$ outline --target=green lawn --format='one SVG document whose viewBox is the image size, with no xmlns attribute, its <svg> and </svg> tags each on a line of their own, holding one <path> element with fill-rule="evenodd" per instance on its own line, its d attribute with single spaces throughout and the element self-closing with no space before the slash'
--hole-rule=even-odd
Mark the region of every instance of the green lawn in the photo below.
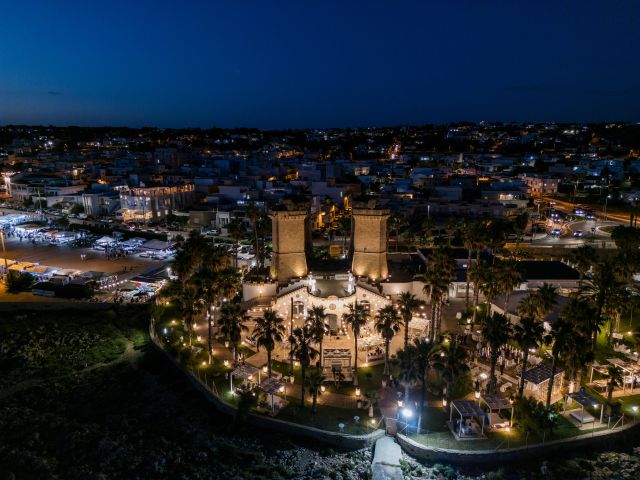
<svg viewBox="0 0 640 480">
<path fill-rule="evenodd" d="M 543 438 L 535 434 L 527 435 L 516 428 L 512 428 L 508 433 L 506 430 L 496 431 L 485 431 L 486 440 L 477 440 L 459 441 L 454 438 L 450 431 L 437 431 L 418 435 L 414 434 L 409 437 L 417 442 L 432 447 L 466 450 L 490 450 L 519 447 L 543 442 Z M 558 417 L 558 424 L 551 435 L 546 435 L 545 441 L 549 441 L 573 437 L 591 432 L 591 430 L 580 430 L 563 417 Z M 599 428 L 595 428 L 595 431 L 605 430 L 606 426 Z"/>
<path fill-rule="evenodd" d="M 300 408 L 300 399 L 288 396 L 289 404 L 279 412 L 276 418 L 306 425 L 325 430 L 337 432 L 339 429 L 338 424 L 344 423 L 344 433 L 357 434 L 365 434 L 370 432 L 374 429 L 364 410 L 346 409 L 323 405 L 318 405 L 316 414 L 312 414 L 311 401 L 307 401 L 304 408 Z M 356 423 L 353 416 L 359 416 L 360 420 Z M 379 418 L 374 419 L 377 422 Z"/>
</svg>

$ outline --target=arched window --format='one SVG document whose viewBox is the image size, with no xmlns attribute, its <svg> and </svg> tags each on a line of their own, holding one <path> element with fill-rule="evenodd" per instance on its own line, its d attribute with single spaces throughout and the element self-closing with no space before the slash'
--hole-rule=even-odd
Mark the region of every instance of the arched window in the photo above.
<svg viewBox="0 0 640 480">
<path fill-rule="evenodd" d="M 293 304 L 293 315 L 303 316 L 305 312 L 305 306 L 303 302 L 301 301 L 294 301 Z"/>
</svg>

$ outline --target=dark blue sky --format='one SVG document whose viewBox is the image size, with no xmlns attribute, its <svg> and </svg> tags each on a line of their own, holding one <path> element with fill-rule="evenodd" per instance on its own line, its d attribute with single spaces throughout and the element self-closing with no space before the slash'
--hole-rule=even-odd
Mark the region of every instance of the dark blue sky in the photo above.
<svg viewBox="0 0 640 480">
<path fill-rule="evenodd" d="M 0 34 L 0 123 L 34 123 L 184 127 L 191 126 L 247 126 L 267 128 L 413 124 L 462 120 L 581 121 L 640 120 L 640 1 L 624 1 L 426 1 L 292 1 L 204 0 L 53 1 L 3 0 Z"/>
</svg>

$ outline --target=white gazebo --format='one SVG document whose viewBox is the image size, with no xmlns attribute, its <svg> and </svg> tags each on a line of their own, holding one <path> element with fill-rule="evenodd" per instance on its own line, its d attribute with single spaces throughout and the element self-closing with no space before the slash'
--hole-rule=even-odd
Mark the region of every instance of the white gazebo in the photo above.
<svg viewBox="0 0 640 480">
<path fill-rule="evenodd" d="M 471 400 L 460 399 L 451 401 L 449 425 L 457 440 L 479 439 L 486 438 L 484 435 L 484 412 L 477 403 Z M 459 419 L 455 425 L 453 422 L 453 413 L 454 409 L 458 413 Z M 480 425 L 473 421 L 479 418 Z M 480 430 L 478 433 L 478 426 Z"/>
<path fill-rule="evenodd" d="M 260 384 L 260 369 L 245 363 L 232 371 L 229 376 L 230 384 L 230 390 L 233 394 L 233 378 L 235 377 L 251 381 L 255 383 Z M 254 377 L 257 373 L 257 383 Z"/>
</svg>

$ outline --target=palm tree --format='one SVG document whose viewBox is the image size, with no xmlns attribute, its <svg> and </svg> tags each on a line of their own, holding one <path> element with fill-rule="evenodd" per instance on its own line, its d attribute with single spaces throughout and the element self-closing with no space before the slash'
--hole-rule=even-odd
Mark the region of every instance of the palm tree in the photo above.
<svg viewBox="0 0 640 480">
<path fill-rule="evenodd" d="M 591 278 L 583 283 L 580 292 L 582 297 L 590 300 L 593 304 L 596 310 L 595 323 L 599 329 L 605 322 L 603 313 L 612 290 L 617 287 L 618 283 L 614 266 L 612 262 L 606 260 L 597 264 L 594 272 Z M 592 348 L 595 350 L 597 335 L 595 328 L 592 338 Z"/>
<path fill-rule="evenodd" d="M 582 285 L 586 272 L 590 269 L 596 257 L 596 252 L 595 248 L 586 244 L 570 252 L 569 259 L 579 273 L 579 286 Z"/>
<path fill-rule="evenodd" d="M 189 344 L 192 345 L 193 327 L 193 318 L 201 312 L 203 305 L 196 286 L 192 282 L 182 283 L 178 280 L 169 283 L 165 290 L 165 295 L 176 301 L 181 318 L 185 329 L 189 334 Z"/>
<path fill-rule="evenodd" d="M 317 398 L 320 391 L 322 385 L 326 379 L 319 370 L 312 370 L 307 378 L 306 376 L 304 387 L 305 385 L 312 397 L 312 413 L 314 416 L 317 412 Z"/>
<path fill-rule="evenodd" d="M 241 218 L 234 218 L 227 226 L 228 233 L 234 241 L 234 250 L 235 266 L 238 267 L 238 258 L 239 242 L 246 237 L 246 231 L 244 223 Z"/>
<path fill-rule="evenodd" d="M 483 340 L 487 343 L 491 350 L 490 365 L 490 391 L 494 392 L 497 386 L 497 379 L 495 374 L 495 370 L 501 347 L 508 342 L 513 333 L 513 329 L 512 325 L 505 315 L 495 313 L 491 316 L 486 316 L 482 323 L 482 332 Z"/>
<path fill-rule="evenodd" d="M 302 382 L 301 387 L 301 407 L 304 408 L 304 398 L 306 379 L 306 373 L 307 369 L 313 360 L 317 357 L 318 353 L 312 346 L 314 338 L 312 333 L 308 326 L 305 326 L 294 329 L 289 338 L 289 341 L 292 347 L 291 352 L 291 356 L 299 362 L 301 367 L 301 378 Z"/>
<path fill-rule="evenodd" d="M 441 376 L 445 383 L 446 387 L 445 399 L 446 399 L 448 408 L 450 408 L 452 394 L 454 385 L 460 377 L 469 372 L 469 367 L 467 363 L 467 357 L 465 349 L 458 343 L 457 339 L 450 340 L 449 347 L 444 348 L 444 356 L 441 356 L 436 366 L 441 373 Z"/>
<path fill-rule="evenodd" d="M 216 302 L 220 295 L 220 269 L 228 263 L 228 259 L 227 252 L 220 248 L 209 248 L 206 256 L 195 276 L 194 280 L 198 288 L 199 293 L 206 305 L 208 334 L 207 335 L 207 341 L 209 356 L 209 363 L 211 363 L 213 352 L 213 342 L 212 321 L 214 320 L 212 316 L 212 310 L 215 306 Z"/>
<path fill-rule="evenodd" d="M 362 327 L 368 322 L 369 314 L 362 304 L 355 303 L 348 305 L 349 311 L 343 315 L 343 320 L 351 329 L 354 335 L 355 350 L 354 367 L 354 385 L 358 386 L 357 368 L 358 356 L 358 339 Z"/>
<path fill-rule="evenodd" d="M 470 279 L 469 272 L 471 265 L 473 249 L 477 243 L 477 232 L 476 223 L 466 217 L 463 222 L 463 231 L 462 229 L 463 245 L 465 249 L 467 249 L 468 254 L 467 263 L 466 288 L 466 308 L 469 308 Z"/>
<path fill-rule="evenodd" d="M 241 281 L 241 276 L 238 270 L 233 267 L 228 266 L 219 271 L 217 279 L 217 288 L 224 301 L 231 300 L 235 297 L 240 289 Z"/>
<path fill-rule="evenodd" d="M 616 366 L 610 365 L 607 370 L 609 378 L 607 385 L 607 404 L 611 405 L 612 401 L 613 391 L 615 387 L 621 385 L 624 380 L 624 372 L 620 367 Z"/>
<path fill-rule="evenodd" d="M 515 325 L 514 330 L 513 337 L 516 342 L 523 352 L 523 363 L 518 390 L 518 396 L 523 396 L 524 382 L 530 348 L 538 348 L 542 341 L 544 333 L 544 327 L 542 323 L 538 321 L 532 316 L 522 316 L 519 324 Z"/>
<path fill-rule="evenodd" d="M 241 340 L 242 331 L 248 331 L 248 327 L 244 323 L 250 319 L 246 314 L 246 311 L 242 309 L 239 303 L 235 302 L 232 302 L 226 303 L 221 307 L 221 317 L 219 321 L 220 329 L 221 332 L 233 346 L 234 363 L 237 359 L 237 347 Z"/>
<path fill-rule="evenodd" d="M 415 310 L 424 303 L 418 299 L 414 295 L 407 291 L 405 291 L 400 296 L 398 300 L 398 308 L 403 321 L 404 331 L 404 348 L 406 348 L 408 344 L 409 330 L 409 325 Z"/>
<path fill-rule="evenodd" d="M 546 315 L 550 312 L 557 303 L 557 288 L 545 282 L 534 293 L 535 304 L 538 311 L 538 318 L 541 322 Z"/>
<path fill-rule="evenodd" d="M 397 377 L 404 387 L 405 388 L 404 401 L 408 403 L 410 387 L 420 381 L 420 374 L 416 360 L 416 346 L 410 344 L 406 349 L 400 350 L 396 353 L 395 357 L 392 362 L 397 371 Z"/>
<path fill-rule="evenodd" d="M 285 330 L 283 319 L 276 314 L 273 310 L 269 309 L 264 312 L 263 316 L 256 319 L 256 324 L 253 333 L 253 337 L 256 341 L 257 349 L 264 347 L 267 353 L 267 359 L 268 375 L 270 378 L 272 374 L 271 363 L 271 356 L 276 344 L 280 343 L 284 340 Z"/>
<path fill-rule="evenodd" d="M 425 284 L 423 290 L 430 296 L 431 310 L 431 320 L 430 339 L 433 340 L 440 334 L 441 328 L 441 324 L 442 308 L 445 302 L 450 283 L 454 280 L 456 266 L 455 261 L 451 259 L 447 251 L 443 250 L 437 250 L 430 257 L 425 276 Z"/>
<path fill-rule="evenodd" d="M 505 295 L 504 310 L 507 311 L 510 296 L 516 286 L 517 287 L 522 282 L 522 275 L 519 269 L 519 264 L 515 260 L 509 259 L 501 261 L 498 265 L 497 274 L 498 290 Z"/>
<path fill-rule="evenodd" d="M 389 374 L 389 346 L 392 339 L 400 330 L 401 319 L 393 305 L 388 305 L 379 310 L 379 311 L 375 318 L 375 329 L 382 337 L 385 343 L 385 359 L 383 376 L 387 378 Z"/>
<path fill-rule="evenodd" d="M 445 228 L 447 235 L 447 244 L 450 248 L 451 244 L 451 241 L 455 234 L 457 230 L 457 224 L 458 226 L 456 219 L 453 217 L 449 217 L 446 223 Z"/>
<path fill-rule="evenodd" d="M 252 204 L 247 207 L 247 216 L 252 224 L 253 234 L 253 243 L 258 267 L 262 267 L 264 258 L 263 249 L 263 243 L 264 231 L 266 227 L 267 220 L 262 210 L 254 204 Z"/>
<path fill-rule="evenodd" d="M 565 315 L 561 315 L 552 326 L 551 334 L 547 338 L 547 343 L 553 342 L 552 351 L 551 376 L 549 380 L 546 403 L 545 405 L 548 410 L 551 403 L 551 397 L 559 360 L 571 347 L 571 345 L 575 340 L 575 329 L 570 320 Z"/>
<path fill-rule="evenodd" d="M 398 247 L 400 235 L 400 230 L 404 224 L 404 220 L 401 216 L 397 215 L 393 215 L 390 222 L 390 230 L 395 232 L 395 236 L 396 240 L 395 249 L 396 253 L 398 251 Z"/>
<path fill-rule="evenodd" d="M 494 265 L 490 265 L 485 262 L 479 262 L 480 267 L 478 273 L 478 289 L 484 296 L 487 304 L 486 311 L 486 315 L 489 316 L 491 311 L 491 306 L 493 303 L 495 298 L 500 291 L 500 280 L 498 274 L 498 267 Z"/>
<path fill-rule="evenodd" d="M 414 339 L 415 353 L 415 360 L 421 383 L 421 399 L 419 411 L 418 428 L 421 426 L 421 418 L 426 396 L 426 386 L 428 379 L 430 369 L 438 364 L 440 357 L 440 353 L 442 349 L 442 345 L 423 339 Z"/>
<path fill-rule="evenodd" d="M 325 319 L 327 315 L 323 306 L 314 306 L 310 309 L 308 320 L 314 339 L 318 343 L 319 351 L 319 361 L 318 363 L 320 369 L 322 367 L 323 340 L 326 333 Z"/>
<path fill-rule="evenodd" d="M 172 269 L 180 282 L 185 282 L 189 280 L 195 271 L 199 268 L 204 256 L 209 249 L 209 246 L 203 236 L 197 230 L 191 231 L 188 237 L 177 251 L 174 261 L 172 264 Z"/>
</svg>

